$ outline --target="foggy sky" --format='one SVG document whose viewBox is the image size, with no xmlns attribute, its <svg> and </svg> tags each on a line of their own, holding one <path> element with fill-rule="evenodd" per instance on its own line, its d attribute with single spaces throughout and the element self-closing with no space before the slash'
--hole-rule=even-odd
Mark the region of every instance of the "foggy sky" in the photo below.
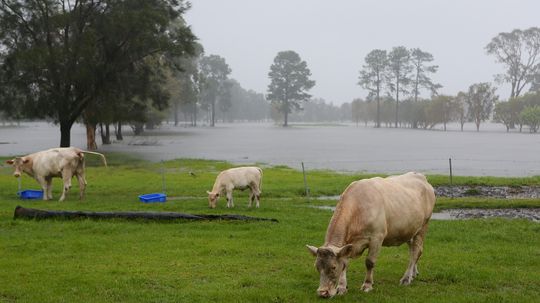
<svg viewBox="0 0 540 303">
<path fill-rule="evenodd" d="M 443 85 L 440 93 L 453 94 L 467 89 L 470 84 L 481 82 L 494 82 L 494 74 L 503 72 L 503 66 L 495 62 L 495 57 L 487 55 L 484 48 L 497 33 L 539 26 L 540 0 L 344 0 L 331 1 L 310 0 L 192 0 L 192 7 L 186 15 L 186 20 L 200 40 L 207 54 L 216 54 L 224 57 L 232 70 L 231 77 L 239 81 L 242 87 L 266 94 L 269 82 L 268 71 L 278 51 L 295 50 L 307 64 L 317 85 L 309 92 L 314 96 L 338 104 L 349 102 L 358 97 L 365 98 L 367 92 L 357 85 L 359 72 L 366 56 L 373 49 L 389 50 L 393 47 L 402 45 L 408 48 L 419 48 L 432 54 L 439 69 L 433 79 Z M 498 93 L 502 100 L 509 97 L 509 86 L 500 86 Z"/>
</svg>

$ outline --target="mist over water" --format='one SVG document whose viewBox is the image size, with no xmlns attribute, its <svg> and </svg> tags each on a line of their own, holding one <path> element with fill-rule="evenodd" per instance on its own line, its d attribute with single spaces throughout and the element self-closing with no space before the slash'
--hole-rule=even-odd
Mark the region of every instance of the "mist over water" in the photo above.
<svg viewBox="0 0 540 303">
<path fill-rule="evenodd" d="M 239 165 L 257 163 L 273 165 L 286 165 L 299 170 L 303 161 L 307 169 L 327 169 L 350 172 L 395 173 L 414 171 L 432 174 L 449 174 L 448 158 L 452 158 L 453 175 L 527 176 L 540 175 L 540 136 L 527 133 L 505 133 L 503 125 L 485 124 L 480 132 L 473 131 L 471 126 L 461 133 L 456 125 L 447 132 L 405 129 L 358 127 L 351 124 L 335 125 L 295 125 L 285 128 L 271 124 L 258 123 L 250 124 L 220 124 L 216 128 L 202 127 L 195 128 L 177 127 L 166 124 L 155 130 L 147 131 L 140 136 L 132 136 L 131 132 L 126 132 L 124 141 L 98 147 L 100 151 L 125 152 L 153 161 L 187 158 L 225 160 Z M 20 127 L 1 128 L 0 133 L 0 155 L 5 156 L 19 155 L 59 146 L 59 129 L 53 125 L 40 122 L 25 123 Z M 72 131 L 72 146 L 86 148 L 85 128 L 76 124 Z"/>
</svg>

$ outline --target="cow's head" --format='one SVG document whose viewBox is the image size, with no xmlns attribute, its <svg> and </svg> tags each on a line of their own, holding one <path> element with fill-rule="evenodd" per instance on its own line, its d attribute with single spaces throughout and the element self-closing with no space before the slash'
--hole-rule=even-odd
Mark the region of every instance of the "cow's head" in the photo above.
<svg viewBox="0 0 540 303">
<path fill-rule="evenodd" d="M 17 178 L 21 176 L 21 175 L 24 170 L 24 166 L 26 166 L 30 161 L 30 160 L 24 157 L 16 157 L 16 158 L 9 160 L 6 161 L 6 163 L 11 165 L 14 167 L 14 171 L 13 176 Z"/>
<path fill-rule="evenodd" d="M 347 266 L 349 258 L 352 256 L 353 249 L 353 245 L 349 244 L 340 248 L 324 247 L 317 248 L 317 247 L 306 245 L 311 254 L 316 257 L 315 267 L 316 267 L 320 274 L 320 283 L 316 293 L 321 297 L 328 298 L 335 296 L 337 292 L 337 288 L 339 281 L 341 275 Z"/>
<path fill-rule="evenodd" d="M 220 194 L 218 193 L 220 192 L 215 193 L 213 192 L 207 191 L 208 197 L 209 207 L 211 208 L 215 208 Z"/>
</svg>

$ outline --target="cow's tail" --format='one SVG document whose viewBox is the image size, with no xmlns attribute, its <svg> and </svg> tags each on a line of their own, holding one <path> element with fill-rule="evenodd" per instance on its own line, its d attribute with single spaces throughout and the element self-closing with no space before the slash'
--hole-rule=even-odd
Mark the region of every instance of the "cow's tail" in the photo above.
<svg viewBox="0 0 540 303">
<path fill-rule="evenodd" d="M 84 153 L 88 154 L 92 154 L 100 156 L 102 159 L 104 166 L 107 167 L 107 163 L 106 160 L 105 155 L 97 152 L 85 151 L 81 151 Z"/>
<path fill-rule="evenodd" d="M 263 176 L 263 172 L 261 168 L 257 167 L 258 171 L 259 170 L 261 177 L 259 187 L 259 191 L 262 192 L 262 184 Z"/>
</svg>

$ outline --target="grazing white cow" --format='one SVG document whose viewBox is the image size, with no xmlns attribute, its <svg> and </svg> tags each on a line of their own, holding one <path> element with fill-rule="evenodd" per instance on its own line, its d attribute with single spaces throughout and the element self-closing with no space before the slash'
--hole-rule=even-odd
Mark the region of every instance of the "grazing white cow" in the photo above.
<svg viewBox="0 0 540 303">
<path fill-rule="evenodd" d="M 234 189 L 239 189 L 243 190 L 249 187 L 250 191 L 250 198 L 248 206 L 251 207 L 254 199 L 256 200 L 256 207 L 259 208 L 262 180 L 262 169 L 257 167 L 237 167 L 239 168 L 234 168 L 223 171 L 218 175 L 214 184 L 212 191 L 207 191 L 209 204 L 209 208 L 215 208 L 218 200 L 221 193 L 226 192 L 227 203 L 227 207 L 234 207 L 234 205 L 232 193 Z"/>
<path fill-rule="evenodd" d="M 73 176 L 77 177 L 79 183 L 80 195 L 80 199 L 83 199 L 86 186 L 85 173 L 84 153 L 93 154 L 101 156 L 105 166 L 107 166 L 106 160 L 103 154 L 94 152 L 86 151 L 73 147 L 66 148 L 55 148 L 30 154 L 22 157 L 17 157 L 11 160 L 5 161 L 14 167 L 14 176 L 19 178 L 23 172 L 35 178 L 41 186 L 43 190 L 43 200 L 52 199 L 52 177 L 61 177 L 63 180 L 63 190 L 59 201 L 63 201 L 68 191 L 71 187 L 71 180 Z"/>
<path fill-rule="evenodd" d="M 422 253 L 424 239 L 435 202 L 434 190 L 423 175 L 419 173 L 410 172 L 402 175 L 385 178 L 377 177 L 353 182 L 344 191 L 328 226 L 324 245 L 320 247 L 307 246 L 312 255 L 316 256 L 316 267 L 320 274 L 320 284 L 317 290 L 319 296 L 328 298 L 338 294 L 344 294 L 347 290 L 346 270 L 350 259 L 361 255 L 365 249 L 369 250 L 365 263 L 367 270 L 362 289 L 367 292 L 373 289 L 373 270 L 377 257 L 382 246 L 398 246 L 406 242 L 409 246 L 410 260 L 406 271 L 400 281 L 401 285 L 409 285 L 418 273 L 417 262 Z"/>
</svg>

